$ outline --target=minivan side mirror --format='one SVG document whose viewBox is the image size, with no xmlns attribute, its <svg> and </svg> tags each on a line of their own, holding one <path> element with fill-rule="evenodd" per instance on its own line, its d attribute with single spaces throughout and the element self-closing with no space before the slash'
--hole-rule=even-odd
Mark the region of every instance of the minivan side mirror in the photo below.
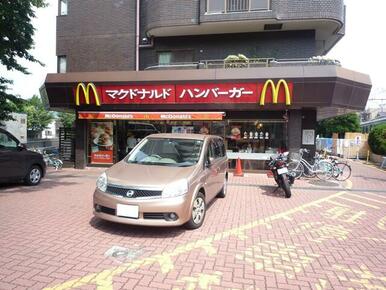
<svg viewBox="0 0 386 290">
<path fill-rule="evenodd" d="M 28 149 L 27 148 L 26 144 L 20 143 L 17 145 L 19 151 L 23 151 Z"/>
</svg>

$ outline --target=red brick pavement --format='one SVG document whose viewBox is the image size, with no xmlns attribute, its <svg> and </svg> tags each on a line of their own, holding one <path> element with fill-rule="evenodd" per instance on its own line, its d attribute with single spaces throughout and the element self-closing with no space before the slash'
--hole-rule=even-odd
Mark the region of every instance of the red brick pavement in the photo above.
<svg viewBox="0 0 386 290">
<path fill-rule="evenodd" d="M 353 190 L 343 190 L 351 184 L 322 183 L 304 179 L 296 182 L 291 199 L 284 199 L 280 192 L 273 194 L 274 182 L 262 174 L 248 174 L 244 177 L 231 177 L 228 196 L 224 199 L 216 200 L 209 209 L 203 227 L 194 231 L 187 231 L 182 228 L 141 228 L 109 223 L 94 219 L 92 215 L 92 192 L 101 169 L 51 171 L 40 186 L 31 188 L 18 185 L 0 187 L 0 289 L 41 289 L 47 287 L 59 289 L 183 289 L 339 289 L 357 288 L 386 289 L 386 208 L 385 173 L 354 162 L 352 182 Z M 135 259 L 105 257 L 104 253 L 114 245 L 141 251 Z M 371 192 L 354 191 L 359 188 L 371 189 Z"/>
</svg>

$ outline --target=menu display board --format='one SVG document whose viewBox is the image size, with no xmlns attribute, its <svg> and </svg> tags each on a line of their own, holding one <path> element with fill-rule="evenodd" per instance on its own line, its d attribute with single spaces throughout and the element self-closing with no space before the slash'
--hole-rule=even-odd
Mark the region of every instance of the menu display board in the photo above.
<svg viewBox="0 0 386 290">
<path fill-rule="evenodd" d="M 90 138 L 89 143 L 91 147 L 91 163 L 98 164 L 113 164 L 113 122 L 90 122 Z"/>
</svg>

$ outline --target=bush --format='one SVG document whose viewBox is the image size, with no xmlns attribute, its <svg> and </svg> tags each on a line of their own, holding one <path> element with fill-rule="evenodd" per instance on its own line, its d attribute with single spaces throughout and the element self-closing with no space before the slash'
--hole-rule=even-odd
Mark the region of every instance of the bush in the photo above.
<svg viewBox="0 0 386 290">
<path fill-rule="evenodd" d="M 248 63 L 249 59 L 244 55 L 243 54 L 240 54 L 236 55 L 230 55 L 226 58 L 224 60 L 225 64 L 225 68 L 239 68 L 248 67 Z"/>
<path fill-rule="evenodd" d="M 384 156 L 386 155 L 386 124 L 382 124 L 373 128 L 370 133 L 368 139 L 368 141 L 371 151 L 376 154 Z"/>
</svg>

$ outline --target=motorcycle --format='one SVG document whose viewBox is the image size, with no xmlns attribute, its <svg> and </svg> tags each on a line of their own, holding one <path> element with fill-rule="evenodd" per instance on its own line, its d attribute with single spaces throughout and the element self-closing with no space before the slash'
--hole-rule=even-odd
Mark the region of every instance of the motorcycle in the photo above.
<svg viewBox="0 0 386 290">
<path fill-rule="evenodd" d="M 269 168 L 275 180 L 278 185 L 278 187 L 275 191 L 280 188 L 282 188 L 285 194 L 286 199 L 291 197 L 291 186 L 294 182 L 295 178 L 296 177 L 291 174 L 290 174 L 288 170 L 287 165 L 288 152 L 284 153 L 280 153 L 279 155 L 273 156 L 270 157 L 270 161 L 268 165 Z"/>
</svg>

